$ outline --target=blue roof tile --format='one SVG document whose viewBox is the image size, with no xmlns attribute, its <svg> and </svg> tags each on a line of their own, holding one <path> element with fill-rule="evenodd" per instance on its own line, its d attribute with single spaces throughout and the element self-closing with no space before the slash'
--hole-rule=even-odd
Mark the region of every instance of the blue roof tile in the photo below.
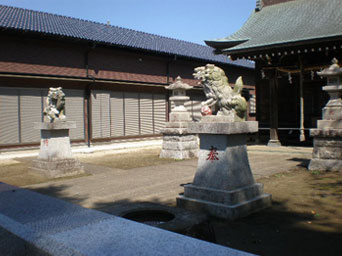
<svg viewBox="0 0 342 256">
<path fill-rule="evenodd" d="M 166 54 L 175 55 L 207 61 L 222 63 L 246 67 L 250 68 L 254 68 L 254 63 L 244 60 L 232 61 L 227 57 L 223 55 L 215 55 L 211 47 L 175 39 L 119 27 L 58 15 L 8 6 L 0 5 L 0 28 L 5 29 L 10 29 L 20 31 L 27 31 L 44 34 L 83 40 L 95 42 L 109 45 L 135 49 L 149 51 L 161 54 Z"/>
</svg>

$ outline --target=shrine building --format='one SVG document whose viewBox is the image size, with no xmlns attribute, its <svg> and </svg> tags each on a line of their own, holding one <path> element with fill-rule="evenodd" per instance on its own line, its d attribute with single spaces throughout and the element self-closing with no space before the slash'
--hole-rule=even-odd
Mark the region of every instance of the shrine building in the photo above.
<svg viewBox="0 0 342 256">
<path fill-rule="evenodd" d="M 342 62 L 342 15 L 341 0 L 261 0 L 256 2 L 256 7 L 242 28 L 233 34 L 220 39 L 206 41 L 207 45 L 215 48 L 217 53 L 222 53 L 228 56 L 233 60 L 250 60 L 255 61 L 256 82 L 256 117 L 259 122 L 259 137 L 271 146 L 286 145 L 312 145 L 312 140 L 309 136 L 309 128 L 316 128 L 316 121 L 321 119 L 322 109 L 329 97 L 326 93 L 322 91 L 322 86 L 326 85 L 326 80 L 319 77 L 316 73 L 329 66 L 334 58 Z"/>
</svg>

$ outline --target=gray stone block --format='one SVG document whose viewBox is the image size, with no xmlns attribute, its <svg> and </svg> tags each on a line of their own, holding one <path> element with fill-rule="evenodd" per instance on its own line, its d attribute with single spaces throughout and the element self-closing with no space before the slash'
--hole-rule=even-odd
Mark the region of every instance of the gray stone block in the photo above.
<svg viewBox="0 0 342 256">
<path fill-rule="evenodd" d="M 318 120 L 317 123 L 317 128 L 320 129 L 327 129 L 331 128 L 338 129 L 342 129 L 342 120 Z"/>
<path fill-rule="evenodd" d="M 342 116 L 341 107 L 329 107 L 331 106 L 323 108 L 323 114 L 322 112 L 323 118 L 323 120 L 342 120 Z"/>
<path fill-rule="evenodd" d="M 248 159 L 246 144 L 246 134 L 226 135 L 200 134 L 200 149 L 197 170 L 194 178 L 193 185 L 201 187 L 205 187 L 222 190 L 232 190 L 253 185 L 255 181 L 251 171 Z M 216 159 L 210 160 L 210 154 L 216 154 Z"/>
<path fill-rule="evenodd" d="M 46 130 L 63 130 L 69 129 L 76 128 L 76 122 L 74 121 L 56 121 L 51 123 L 49 122 L 36 122 L 34 123 L 34 127 L 35 129 Z"/>
<path fill-rule="evenodd" d="M 178 142 L 169 142 L 163 141 L 162 148 L 165 150 L 178 150 L 182 151 L 183 150 L 193 150 L 198 149 L 198 144 L 197 139 L 196 141 L 192 141 Z"/>
<path fill-rule="evenodd" d="M 342 160 L 328 159 L 322 159 L 314 158 L 312 159 L 311 159 L 308 169 L 312 171 L 318 170 L 319 171 L 338 171 L 342 172 Z"/>
<path fill-rule="evenodd" d="M 179 196 L 177 199 L 177 206 L 185 208 L 189 210 L 204 212 L 210 215 L 225 219 L 234 220 L 243 217 L 247 216 L 250 214 L 271 206 L 271 195 L 267 194 L 262 195 L 246 201 L 239 203 L 241 204 L 229 205 L 217 203 L 210 201 L 201 200 L 187 197 L 183 196 Z"/>
<path fill-rule="evenodd" d="M 51 161 L 40 160 L 38 159 L 39 160 L 34 160 L 32 161 L 32 165 L 29 169 L 29 173 L 40 176 L 50 178 L 55 178 L 71 176 L 79 175 L 84 173 L 84 168 L 78 160 L 74 159 L 53 160 Z"/>
<path fill-rule="evenodd" d="M 310 136 L 315 137 L 342 137 L 342 129 L 310 129 Z"/>
<path fill-rule="evenodd" d="M 184 185 L 184 196 L 190 198 L 197 199 L 205 201 L 209 201 L 217 203 L 229 205 L 233 205 L 241 203 L 252 199 L 258 197 L 263 194 L 263 184 L 259 183 L 252 184 L 254 185 L 234 190 L 222 190 L 214 189 L 206 187 L 200 187 L 192 185 Z"/>
<path fill-rule="evenodd" d="M 197 134 L 237 134 L 254 133 L 258 131 L 258 122 L 254 121 L 250 121 L 246 122 L 240 122 L 222 123 L 218 123 L 210 122 L 206 123 L 202 122 L 194 123 L 195 122 L 189 123 L 189 127 L 188 129 L 189 133 Z"/>
</svg>

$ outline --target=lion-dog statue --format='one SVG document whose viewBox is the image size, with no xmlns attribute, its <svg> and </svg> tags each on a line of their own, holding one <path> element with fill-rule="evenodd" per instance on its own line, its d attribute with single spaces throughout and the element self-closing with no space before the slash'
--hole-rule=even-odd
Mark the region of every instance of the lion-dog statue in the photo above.
<svg viewBox="0 0 342 256">
<path fill-rule="evenodd" d="M 65 95 L 61 87 L 56 88 L 50 87 L 46 101 L 46 106 L 43 112 L 44 116 L 46 116 L 50 122 L 54 122 L 57 118 L 57 120 L 60 119 L 60 120 L 65 119 Z"/>
<path fill-rule="evenodd" d="M 232 89 L 228 82 L 228 78 L 226 76 L 224 71 L 220 68 L 212 64 L 208 64 L 205 66 L 198 67 L 194 69 L 195 73 L 193 75 L 195 78 L 201 80 L 199 84 L 203 87 L 207 100 L 201 104 L 202 106 L 201 111 L 203 116 L 212 111 L 208 110 L 215 105 L 219 108 L 218 109 L 217 115 L 222 115 L 231 117 L 231 121 L 244 121 L 246 118 L 247 103 L 245 99 L 241 95 L 243 84 L 241 75 L 236 81 L 234 89 Z"/>
</svg>

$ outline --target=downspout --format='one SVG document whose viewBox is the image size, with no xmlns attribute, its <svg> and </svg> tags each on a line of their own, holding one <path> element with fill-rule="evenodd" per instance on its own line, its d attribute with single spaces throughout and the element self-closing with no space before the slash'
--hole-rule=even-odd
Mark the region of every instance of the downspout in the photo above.
<svg viewBox="0 0 342 256">
<path fill-rule="evenodd" d="M 92 120 L 91 115 L 91 85 L 95 84 L 95 78 L 91 75 L 89 75 L 89 54 L 96 46 L 95 42 L 94 44 L 92 44 L 91 48 L 86 51 L 85 54 L 84 58 L 85 64 L 86 74 L 86 78 L 91 79 L 92 79 L 92 82 L 87 85 L 85 92 L 85 96 L 87 104 L 86 108 L 87 110 L 87 145 L 89 149 L 91 146 L 91 133 L 92 135 L 91 124 Z"/>
</svg>

